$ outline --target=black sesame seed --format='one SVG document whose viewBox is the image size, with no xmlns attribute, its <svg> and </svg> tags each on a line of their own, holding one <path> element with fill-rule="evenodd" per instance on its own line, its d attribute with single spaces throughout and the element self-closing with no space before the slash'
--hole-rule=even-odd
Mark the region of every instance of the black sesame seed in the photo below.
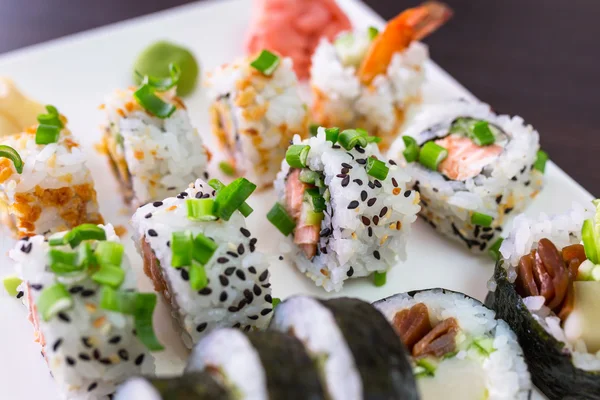
<svg viewBox="0 0 600 400">
<path fill-rule="evenodd" d="M 84 288 L 81 286 L 74 286 L 70 288 L 69 291 L 71 294 L 75 294 L 82 291 Z"/>
<path fill-rule="evenodd" d="M 251 253 L 253 253 L 256 249 L 256 247 L 254 245 L 250 244 L 249 247 Z"/>
<path fill-rule="evenodd" d="M 336 175 L 336 177 L 342 179 L 348 176 L 345 174 L 341 174 L 343 173 Z"/>
<path fill-rule="evenodd" d="M 491 227 L 483 227 L 482 230 L 484 232 L 488 232 L 493 231 L 493 228 Z"/>
<path fill-rule="evenodd" d="M 118 335 L 113 337 L 109 340 L 109 343 L 114 344 L 118 344 L 121 340 L 121 336 Z"/>
<path fill-rule="evenodd" d="M 229 262 L 229 259 L 225 257 L 219 257 L 217 260 L 217 262 L 221 264 L 225 264 L 225 263 Z"/>
<path fill-rule="evenodd" d="M 361 159 L 357 159 L 356 162 L 362 165 L 365 165 L 367 162 L 367 160 L 363 158 Z"/>
<path fill-rule="evenodd" d="M 354 179 L 353 182 L 360 186 L 364 185 L 363 184 L 363 181 L 359 179 Z"/>
<path fill-rule="evenodd" d="M 525 165 L 520 171 L 521 174 L 525 173 L 527 167 Z"/>
<path fill-rule="evenodd" d="M 409 196 L 410 198 L 411 192 L 412 194 L 411 190 L 406 190 L 404 193 L 404 197 L 408 198 Z"/>
<path fill-rule="evenodd" d="M 375 225 L 377 226 L 379 222 L 379 218 L 376 214 L 372 219 L 374 224 Z"/>
<path fill-rule="evenodd" d="M 365 150 L 359 146 L 357 146 L 359 145 L 355 146 L 355 150 L 360 153 L 363 154 L 365 153 Z"/>
<path fill-rule="evenodd" d="M 82 291 L 81 294 L 82 297 L 90 297 L 94 295 L 95 295 L 95 291 L 91 289 L 86 289 Z"/>
<path fill-rule="evenodd" d="M 347 154 L 354 160 L 355 157 L 349 152 L 346 152 L 346 154 Z"/>
<path fill-rule="evenodd" d="M 503 197 L 504 196 L 500 195 L 498 196 L 497 196 L 495 200 L 498 205 L 501 203 Z"/>
<path fill-rule="evenodd" d="M 263 316 L 265 316 L 272 312 L 272 309 L 264 309 L 262 310 L 261 310 L 260 314 Z"/>
<path fill-rule="evenodd" d="M 237 323 L 233 325 L 232 328 L 239 328 L 241 327 L 241 323 Z"/>
<path fill-rule="evenodd" d="M 159 207 L 163 205 L 163 202 L 161 201 L 155 201 L 157 202 L 153 202 L 153 206 L 155 207 Z"/>
<path fill-rule="evenodd" d="M 59 339 L 53 344 L 53 348 L 52 346 L 54 352 L 56 352 L 62 343 L 63 341 L 62 339 Z"/>
<path fill-rule="evenodd" d="M 87 391 L 90 392 L 97 388 L 98 384 L 95 382 L 94 382 L 88 386 Z"/>
<path fill-rule="evenodd" d="M 349 277 L 353 276 L 354 272 L 354 270 L 352 266 L 350 266 L 349 270 L 347 272 L 347 276 Z"/>
<path fill-rule="evenodd" d="M 252 293 L 249 289 L 245 289 L 243 293 L 245 298 L 249 305 L 252 302 L 254 297 Z"/>
<path fill-rule="evenodd" d="M 206 287 L 204 288 L 198 292 L 201 295 L 210 295 L 212 293 L 212 289 L 208 287 Z"/>
<path fill-rule="evenodd" d="M 350 181 L 350 176 L 347 175 L 342 181 L 341 184 L 342 187 L 347 187 L 349 185 Z"/>
<path fill-rule="evenodd" d="M 513 176 L 511 179 L 511 181 L 517 181 L 518 177 L 517 179 L 517 176 Z"/>
<path fill-rule="evenodd" d="M 284 259 L 284 257 L 280 255 L 279 258 L 280 261 Z"/>
<path fill-rule="evenodd" d="M 171 242 L 169 241 L 171 240 L 167 241 L 166 245 L 168 245 L 166 246 L 170 248 L 171 246 Z"/>
<path fill-rule="evenodd" d="M 380 255 L 379 251 L 375 250 L 373 253 L 373 256 L 378 260 L 380 260 Z"/>
<path fill-rule="evenodd" d="M 371 227 L 369 227 L 368 230 L 368 236 L 371 237 L 372 237 L 373 231 Z"/>
<path fill-rule="evenodd" d="M 238 258 L 239 257 L 237 253 L 231 251 L 227 251 L 226 254 L 227 254 L 234 258 Z"/>
<path fill-rule="evenodd" d="M 369 226 L 371 222 L 369 218 L 365 216 L 362 216 L 361 218 L 362 222 L 365 226 Z"/>
<path fill-rule="evenodd" d="M 252 238 L 249 243 L 252 246 L 256 245 L 256 244 L 258 240 L 257 238 Z"/>
<path fill-rule="evenodd" d="M 385 206 L 380 210 L 379 217 L 382 218 L 386 215 L 388 211 L 388 207 Z"/>
<path fill-rule="evenodd" d="M 202 198 L 204 194 L 202 192 L 198 192 L 195 194 L 195 198 L 200 199 Z"/>
<path fill-rule="evenodd" d="M 398 187 L 398 185 L 397 181 L 393 176 L 391 180 L 391 181 L 394 187 Z"/>
<path fill-rule="evenodd" d="M 374 184 L 377 188 L 381 188 L 382 186 L 381 182 L 378 180 L 374 180 Z"/>
<path fill-rule="evenodd" d="M 491 233 L 487 234 L 482 234 L 481 237 L 482 240 L 487 241 L 491 240 L 494 236 L 494 233 Z"/>
<path fill-rule="evenodd" d="M 507 215 L 514 210 L 513 209 L 512 207 L 511 207 L 509 207 L 505 209 L 505 215 Z"/>
<path fill-rule="evenodd" d="M 252 315 L 247 317 L 251 320 L 258 320 L 259 317 L 256 315 Z"/>
<path fill-rule="evenodd" d="M 249 272 L 253 274 L 257 274 L 255 273 L 257 272 L 255 267 L 254 266 L 250 266 L 248 269 Z"/>
<path fill-rule="evenodd" d="M 247 304 L 249 303 L 245 300 L 247 299 L 242 299 L 238 304 L 237 308 L 239 312 L 242 308 Z"/>
<path fill-rule="evenodd" d="M 27 254 L 31 251 L 33 243 L 30 242 L 25 245 L 21 246 L 20 250 L 25 253 Z"/>
<path fill-rule="evenodd" d="M 86 348 L 91 348 L 92 346 L 89 341 L 89 338 L 87 337 L 82 337 L 81 340 L 83 344 Z"/>
<path fill-rule="evenodd" d="M 389 164 L 393 165 L 397 165 L 397 164 L 394 160 L 390 159 L 389 161 L 388 159 Z"/>
<path fill-rule="evenodd" d="M 244 270 L 239 269 L 236 271 L 236 275 L 241 281 L 242 279 L 242 281 L 246 279 L 245 274 L 243 271 Z"/>
<path fill-rule="evenodd" d="M 256 296 L 260 296 L 262 292 L 262 291 L 259 286 L 255 284 L 253 288 L 253 291 Z"/>
<path fill-rule="evenodd" d="M 375 186 L 373 182 L 368 182 L 368 186 L 372 189 L 375 189 Z"/>
<path fill-rule="evenodd" d="M 341 147 L 342 146 L 336 145 L 332 145 L 332 149 L 340 149 Z"/>
<path fill-rule="evenodd" d="M 229 281 L 227 277 L 223 275 L 219 275 L 219 278 L 220 282 L 223 286 L 227 286 L 229 283 Z"/>
<path fill-rule="evenodd" d="M 341 163 L 342 167 L 349 169 L 352 169 L 352 166 L 350 164 L 346 163 L 342 163 L 342 165 Z"/>
<path fill-rule="evenodd" d="M 221 302 L 225 302 L 226 301 L 228 297 L 227 292 L 223 291 L 220 295 L 219 299 L 220 299 Z"/>
<path fill-rule="evenodd" d="M 204 178 L 207 179 L 209 178 L 209 174 L 206 170 L 203 174 Z"/>
<path fill-rule="evenodd" d="M 148 235 L 152 237 L 157 237 L 158 235 L 158 233 L 153 229 L 149 229 L 148 231 Z"/>
<path fill-rule="evenodd" d="M 90 361 L 91 359 L 91 358 L 88 354 L 84 353 L 80 353 L 78 356 L 80 360 L 85 361 Z"/>
<path fill-rule="evenodd" d="M 326 254 L 328 254 L 327 248 L 325 247 L 321 247 L 320 249 L 321 253 Z"/>
<path fill-rule="evenodd" d="M 320 236 L 323 237 L 331 235 L 332 232 L 330 228 L 328 227 L 327 227 L 320 231 Z"/>
<path fill-rule="evenodd" d="M 474 231 L 474 236 L 476 239 L 479 235 L 480 231 L 480 225 L 476 225 Z"/>
<path fill-rule="evenodd" d="M 251 328 L 251 326 L 249 325 L 245 327 L 244 328 L 244 332 L 249 332 Z"/>
<path fill-rule="evenodd" d="M 349 209 L 355 209 L 359 206 L 359 202 L 355 200 L 351 201 L 347 207 Z"/>
<path fill-rule="evenodd" d="M 234 273 L 236 268 L 234 267 L 230 267 L 226 268 L 224 272 L 226 276 L 230 276 Z"/>
<path fill-rule="evenodd" d="M 68 323 L 72 321 L 71 320 L 69 316 L 66 313 L 60 312 L 58 314 L 59 319 L 61 319 L 63 321 Z"/>
<path fill-rule="evenodd" d="M 529 186 L 531 183 L 531 181 L 527 180 L 529 181 L 524 182 L 524 186 Z"/>
<path fill-rule="evenodd" d="M 264 288 L 270 288 L 271 286 L 271 284 L 269 283 L 265 284 L 260 285 Z"/>
<path fill-rule="evenodd" d="M 95 360 L 99 360 L 101 357 L 100 353 L 98 349 L 94 349 L 93 354 L 93 356 Z"/>
<path fill-rule="evenodd" d="M 265 301 L 269 302 L 267 303 L 272 303 L 272 296 L 269 294 L 268 294 L 264 296 Z"/>
<path fill-rule="evenodd" d="M 240 232 L 246 237 L 250 237 L 251 235 L 250 231 L 245 228 L 241 227 L 243 228 L 240 228 Z"/>
<path fill-rule="evenodd" d="M 17 299 L 19 299 L 24 296 L 24 292 L 23 291 L 19 291 L 16 296 Z"/>
<path fill-rule="evenodd" d="M 124 361 L 128 361 L 129 359 L 129 354 L 127 350 L 125 349 L 120 349 L 118 352 L 119 357 Z"/>
<path fill-rule="evenodd" d="M 238 311 L 238 308 L 234 306 L 230 306 L 229 308 L 228 306 L 228 311 L 234 313 Z"/>
<path fill-rule="evenodd" d="M 244 245 L 242 244 L 240 244 L 237 249 L 237 251 L 239 255 L 243 255 L 245 251 Z"/>
<path fill-rule="evenodd" d="M 140 365 L 143 363 L 145 355 L 144 354 L 140 354 L 135 360 L 135 364 L 139 366 Z"/>
<path fill-rule="evenodd" d="M 144 218 L 146 219 L 150 219 L 151 218 L 153 214 L 151 213 L 147 213 L 149 214 L 146 214 Z"/>
<path fill-rule="evenodd" d="M 373 206 L 376 202 L 377 199 L 375 198 L 371 198 L 367 203 L 367 204 L 369 207 Z"/>
<path fill-rule="evenodd" d="M 349 169 L 347 168 L 342 168 L 341 171 L 342 174 L 347 174 L 349 173 Z"/>
<path fill-rule="evenodd" d="M 265 270 L 259 277 L 259 281 L 262 282 L 266 280 L 268 276 L 268 270 Z"/>
<path fill-rule="evenodd" d="M 196 330 L 198 332 L 202 332 L 206 329 L 207 325 L 207 324 L 208 323 L 204 322 L 197 325 Z"/>
<path fill-rule="evenodd" d="M 189 273 L 186 268 L 181 268 L 181 278 L 185 281 L 189 281 Z"/>
<path fill-rule="evenodd" d="M 361 200 L 364 201 L 367 199 L 368 195 L 368 193 L 364 190 L 362 191 L 361 192 Z"/>
<path fill-rule="evenodd" d="M 76 363 L 75 359 L 71 358 L 73 357 L 67 356 L 66 359 L 67 364 L 71 366 L 74 366 Z"/>
<path fill-rule="evenodd" d="M 112 361 L 110 361 L 110 358 L 104 358 L 100 360 L 97 361 L 101 364 L 106 365 L 111 365 L 112 363 Z"/>
<path fill-rule="evenodd" d="M 188 195 L 188 193 L 186 192 L 182 192 L 181 191 L 180 196 L 185 197 L 189 196 Z"/>
</svg>

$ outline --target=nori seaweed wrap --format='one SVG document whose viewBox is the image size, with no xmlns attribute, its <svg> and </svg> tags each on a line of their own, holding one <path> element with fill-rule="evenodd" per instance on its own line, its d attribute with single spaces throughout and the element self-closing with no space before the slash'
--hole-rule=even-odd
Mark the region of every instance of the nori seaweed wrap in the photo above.
<svg viewBox="0 0 600 400">
<path fill-rule="evenodd" d="M 139 377 L 133 378 L 124 383 L 117 391 L 113 400 L 133 400 L 137 399 L 152 400 L 233 400 L 233 396 L 223 387 L 216 382 L 208 373 L 198 372 L 194 372 L 180 377 L 162 378 L 153 378 Z"/>
</svg>

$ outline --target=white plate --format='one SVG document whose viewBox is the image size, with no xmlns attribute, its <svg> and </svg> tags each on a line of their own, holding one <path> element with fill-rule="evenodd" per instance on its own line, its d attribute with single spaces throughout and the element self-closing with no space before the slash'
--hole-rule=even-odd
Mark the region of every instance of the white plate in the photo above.
<svg viewBox="0 0 600 400">
<path fill-rule="evenodd" d="M 103 101 L 103 96 L 115 88 L 129 86 L 133 59 L 148 44 L 159 39 L 168 39 L 190 47 L 200 59 L 204 72 L 230 60 L 243 53 L 242 39 L 247 28 L 251 2 L 247 0 L 215 0 L 181 7 L 20 50 L 0 57 L 0 74 L 12 77 L 24 91 L 37 99 L 56 105 L 69 119 L 71 128 L 82 144 L 89 157 L 88 164 L 95 178 L 101 210 L 107 220 L 115 225 L 128 225 L 129 213 L 121 202 L 116 182 L 111 175 L 106 160 L 94 151 L 93 144 L 99 141 L 102 114 L 97 108 Z M 486 293 L 486 283 L 492 273 L 493 263 L 488 259 L 475 257 L 459 246 L 439 236 L 425 223 L 418 220 L 409 244 L 408 261 L 388 272 L 388 284 L 378 289 L 368 280 L 354 280 L 347 284 L 341 293 L 327 293 L 316 287 L 287 263 L 278 261 L 272 267 L 274 296 L 283 298 L 298 293 L 327 297 L 345 295 L 372 301 L 399 292 L 423 288 L 442 287 L 463 292 L 482 300 Z M 22 304 L 0 289 L 0 399 L 58 399 L 59 395 L 42 357 L 39 346 L 31 340 L 33 332 Z M 574 201 L 584 203 L 592 199 L 591 195 L 550 161 L 546 170 L 546 187 L 526 212 L 532 216 L 540 212 L 557 213 L 571 206 Z M 166 306 L 159 304 L 155 320 L 158 336 L 169 349 L 157 355 L 157 373 L 180 373 L 188 355 L 172 325 Z M 266 252 L 275 252 L 281 236 L 265 219 L 266 212 L 275 199 L 272 190 L 252 197 L 249 202 L 256 209 L 247 222 L 260 239 L 259 248 Z M 433 62 L 427 66 L 428 81 L 425 91 L 425 101 L 473 96 Z M 382 26 L 384 20 L 364 5 L 354 0 L 338 0 L 357 27 Z M 209 135 L 208 104 L 201 89 L 186 101 L 195 124 L 207 139 Z M 0 276 L 13 273 L 11 263 L 4 253 L 15 243 L 4 230 L 0 234 Z M 141 289 L 151 291 L 151 285 L 141 271 L 141 261 L 130 239 L 126 237 L 127 252 L 137 270 Z"/>
</svg>

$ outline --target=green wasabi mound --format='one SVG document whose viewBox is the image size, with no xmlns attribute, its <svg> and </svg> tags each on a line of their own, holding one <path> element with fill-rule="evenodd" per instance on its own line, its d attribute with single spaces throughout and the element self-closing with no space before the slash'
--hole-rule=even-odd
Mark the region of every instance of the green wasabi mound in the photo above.
<svg viewBox="0 0 600 400">
<path fill-rule="evenodd" d="M 141 84 L 141 78 L 136 71 L 142 76 L 146 75 L 158 78 L 168 78 L 170 75 L 169 64 L 173 63 L 179 66 L 181 70 L 181 75 L 177 89 L 178 96 L 185 96 L 194 91 L 199 73 L 199 66 L 193 54 L 187 49 L 173 43 L 165 41 L 159 41 L 147 46 L 138 57 L 134 65 L 133 74 L 134 79 L 137 84 Z"/>
</svg>

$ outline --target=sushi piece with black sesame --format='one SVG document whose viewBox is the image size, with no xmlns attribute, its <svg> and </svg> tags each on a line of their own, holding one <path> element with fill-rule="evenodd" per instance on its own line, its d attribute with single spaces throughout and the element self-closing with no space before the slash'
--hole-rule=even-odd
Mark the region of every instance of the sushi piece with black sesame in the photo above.
<svg viewBox="0 0 600 400">
<path fill-rule="evenodd" d="M 220 383 L 236 394 L 236 400 L 325 400 L 326 396 L 319 377 L 318 366 L 309 356 L 301 342 L 293 336 L 275 331 L 255 332 L 246 333 L 232 329 L 220 329 L 213 332 L 202 340 L 194 347 L 186 368 L 186 373 L 201 371 L 209 373 Z"/>
<path fill-rule="evenodd" d="M 266 217 L 292 242 L 290 259 L 294 261 L 299 270 L 327 291 L 340 291 L 346 279 L 385 274 L 391 267 L 406 257 L 405 246 L 414 222 L 420 209 L 418 192 L 405 190 L 410 178 L 403 169 L 384 160 L 376 145 L 378 138 L 371 137 L 363 130 L 343 130 L 319 127 L 315 137 L 302 141 L 297 135 L 288 149 L 275 185 L 279 200 Z"/>
<path fill-rule="evenodd" d="M 233 400 L 234 396 L 206 372 L 195 372 L 178 377 L 156 378 L 139 377 L 131 378 L 119 387 L 112 400 L 137 400 L 135 399 L 151 400 Z"/>
<path fill-rule="evenodd" d="M 144 260 L 144 272 L 154 281 L 155 290 L 160 292 L 173 309 L 174 315 L 182 329 L 182 338 L 186 346 L 190 348 L 204 335 L 218 327 L 238 327 L 242 329 L 261 329 L 267 326 L 271 317 L 272 305 L 270 300 L 269 273 L 265 257 L 256 250 L 257 240 L 246 227 L 245 216 L 253 211 L 245 201 L 256 187 L 244 178 L 240 178 L 226 186 L 215 179 L 207 183 L 199 179 L 184 191 L 187 195 L 168 198 L 139 208 L 132 218 L 135 233 L 134 239 Z"/>
<path fill-rule="evenodd" d="M 149 351 L 160 351 L 162 347 L 154 334 L 152 320 L 157 298 L 155 293 L 139 293 L 136 289 L 136 277 L 124 252 L 124 248 L 111 225 L 84 225 L 69 231 L 53 235 L 46 241 L 41 234 L 19 241 L 14 249 L 10 251 L 10 257 L 15 261 L 18 275 L 22 282 L 19 287 L 23 294 L 22 298 L 29 311 L 35 334 L 35 341 L 39 343 L 51 373 L 64 398 L 86 400 L 107 399 L 115 390 L 117 385 L 133 375 L 154 373 L 154 361 Z"/>
</svg>

